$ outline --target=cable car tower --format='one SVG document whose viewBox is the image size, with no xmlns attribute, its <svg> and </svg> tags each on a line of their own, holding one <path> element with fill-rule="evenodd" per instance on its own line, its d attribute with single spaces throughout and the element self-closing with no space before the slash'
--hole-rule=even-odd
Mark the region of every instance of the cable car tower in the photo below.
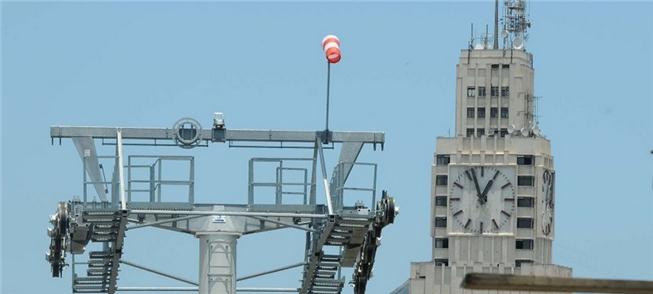
<svg viewBox="0 0 653 294">
<path fill-rule="evenodd" d="M 382 132 L 344 132 L 327 130 L 319 131 L 244 130 L 226 128 L 223 113 L 214 113 L 212 128 L 204 129 L 196 119 L 184 118 L 167 128 L 58 126 L 50 127 L 51 140 L 72 139 L 82 161 L 83 175 L 83 197 L 58 203 L 56 213 L 51 216 L 48 234 L 51 240 L 45 259 L 51 264 L 53 277 L 61 277 L 66 266 L 72 269 L 72 293 L 113 293 L 127 291 L 187 291 L 202 294 L 228 294 L 251 292 L 273 292 L 337 294 L 342 292 L 346 280 L 340 270 L 344 268 L 354 268 L 350 282 L 357 294 L 364 293 L 372 268 L 383 227 L 392 223 L 398 211 L 392 198 L 384 191 L 378 194 L 376 180 L 377 164 L 356 161 L 366 145 L 383 149 L 385 138 Z M 195 203 L 194 157 L 165 155 L 158 153 L 142 155 L 125 153 L 123 146 L 148 146 L 155 150 L 176 146 L 187 149 L 204 147 L 225 142 L 230 147 L 304 149 L 313 155 L 301 157 L 250 158 L 249 165 L 247 201 L 243 204 Z M 152 227 L 190 235 L 199 239 L 199 258 L 198 281 L 193 281 L 122 259 L 128 236 L 144 227 Z M 241 277 L 236 276 L 237 240 L 244 235 L 287 228 L 304 231 L 306 235 L 305 250 L 299 263 Z M 120 269 L 124 264 L 188 284 L 188 287 L 130 287 L 119 283 Z M 289 288 L 241 288 L 236 282 L 296 267 L 303 268 L 300 286 Z M 350 187 L 348 180 L 353 169 L 366 169 L 370 171 L 372 180 L 369 186 Z M 182 178 L 172 180 L 162 176 L 170 162 L 183 162 L 187 168 Z M 329 176 L 325 162 L 325 152 L 337 147 L 340 151 L 338 162 Z M 275 166 L 272 182 L 261 181 L 258 168 L 262 163 Z M 184 187 L 188 192 L 173 199 L 162 196 L 162 190 L 169 186 Z M 369 202 L 356 201 L 354 205 L 347 191 L 369 192 Z M 114 154 L 98 154 L 95 143 L 116 147 Z M 269 187 L 267 196 L 274 196 L 274 203 L 261 203 L 261 188 Z M 317 190 L 320 185 L 324 190 L 325 199 L 318 201 Z M 333 48 L 326 57 L 332 62 Z M 178 175 L 183 171 L 175 170 L 172 174 Z M 100 248 L 92 251 L 86 247 Z"/>
</svg>

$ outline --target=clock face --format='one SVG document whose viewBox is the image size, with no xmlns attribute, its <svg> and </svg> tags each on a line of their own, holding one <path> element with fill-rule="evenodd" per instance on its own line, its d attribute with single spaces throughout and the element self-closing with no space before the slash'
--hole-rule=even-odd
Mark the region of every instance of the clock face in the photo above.
<svg viewBox="0 0 653 294">
<path fill-rule="evenodd" d="M 509 168 L 477 166 L 475 167 L 461 167 L 457 173 L 452 173 L 453 180 L 450 186 L 449 206 L 453 224 L 456 229 L 471 233 L 498 233 L 506 230 L 515 211 L 515 205 L 516 197 L 515 188 L 511 180 L 514 176 Z"/>
<path fill-rule="evenodd" d="M 541 225 L 542 223 L 542 230 L 543 234 L 547 236 L 551 233 L 553 224 L 554 202 L 554 185 L 555 173 L 548 170 L 544 170 L 542 177 L 542 183 L 541 206 L 543 209 Z"/>
</svg>

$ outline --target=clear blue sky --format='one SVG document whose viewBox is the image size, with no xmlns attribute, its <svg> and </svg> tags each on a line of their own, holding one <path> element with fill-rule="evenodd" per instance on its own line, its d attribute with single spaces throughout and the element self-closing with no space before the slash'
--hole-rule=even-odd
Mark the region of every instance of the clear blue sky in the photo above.
<svg viewBox="0 0 653 294">
<path fill-rule="evenodd" d="M 395 224 L 386 230 L 368 293 L 387 293 L 409 277 L 409 262 L 430 259 L 429 216 L 430 169 L 436 136 L 446 136 L 454 125 L 455 66 L 461 48 L 467 45 L 470 21 L 480 26 L 491 22 L 493 1 L 478 2 L 388 3 L 81 3 L 2 3 L 2 293 L 70 293 L 70 272 L 62 279 L 51 279 L 44 254 L 49 242 L 46 235 L 47 219 L 57 202 L 80 194 L 81 165 L 72 143 L 50 146 L 49 126 L 54 124 L 169 127 L 180 117 L 192 116 L 208 126 L 212 111 L 225 112 L 229 128 L 322 129 L 325 67 L 319 43 L 328 32 L 341 37 L 344 59 L 333 68 L 332 128 L 338 130 L 385 130 L 387 141 L 385 152 L 367 150 L 363 158 L 380 163 L 379 185 L 395 195 L 403 211 Z M 573 267 L 576 276 L 653 279 L 653 156 L 649 153 L 653 146 L 653 5 L 649 2 L 533 2 L 531 8 L 533 26 L 528 47 L 535 57 L 536 94 L 542 97 L 539 105 L 540 125 L 552 143 L 557 169 L 556 239 L 554 243 L 554 262 Z M 165 150 L 168 154 L 192 154 L 197 156 L 197 201 L 237 203 L 246 201 L 246 161 L 252 150 L 238 150 L 218 145 L 191 152 L 174 148 Z M 126 258 L 196 280 L 197 239 L 153 230 L 129 233 Z M 241 238 L 238 272 L 245 274 L 301 260 L 303 234 L 288 231 Z M 293 287 L 299 284 L 300 272 L 294 271 L 244 285 Z M 126 285 L 152 285 L 160 279 L 124 268 L 120 280 Z M 150 150 L 127 148 L 127 152 L 146 153 Z M 337 154 L 329 153 L 331 163 Z"/>
</svg>

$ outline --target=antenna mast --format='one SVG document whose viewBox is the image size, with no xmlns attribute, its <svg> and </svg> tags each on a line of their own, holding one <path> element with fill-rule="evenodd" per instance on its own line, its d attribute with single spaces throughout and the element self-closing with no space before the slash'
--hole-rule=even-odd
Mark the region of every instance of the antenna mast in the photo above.
<svg viewBox="0 0 653 294">
<path fill-rule="evenodd" d="M 499 1 L 497 0 L 495 0 L 495 6 L 494 25 L 494 33 L 493 38 L 494 36 L 493 45 L 493 49 L 498 49 L 498 28 L 499 18 L 498 13 Z"/>
<path fill-rule="evenodd" d="M 526 2 L 523 0 L 505 0 L 505 6 L 504 27 L 511 49 L 523 50 L 528 36 L 526 31 L 531 27 L 531 23 L 526 12 Z"/>
</svg>

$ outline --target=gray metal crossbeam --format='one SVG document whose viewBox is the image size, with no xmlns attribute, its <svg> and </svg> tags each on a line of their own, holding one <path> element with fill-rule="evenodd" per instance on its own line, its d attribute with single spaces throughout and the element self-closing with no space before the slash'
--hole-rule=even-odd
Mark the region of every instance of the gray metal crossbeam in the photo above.
<svg viewBox="0 0 653 294">
<path fill-rule="evenodd" d="M 126 292 L 130 291 L 135 292 L 151 292 L 156 291 L 158 292 L 162 291 L 171 292 L 197 292 L 199 288 L 195 287 L 121 287 L 117 289 L 120 292 Z M 237 288 L 237 292 L 248 293 L 295 293 L 299 290 L 295 288 L 268 288 L 246 287 Z"/>
<path fill-rule="evenodd" d="M 303 262 L 293 264 L 274 269 L 261 272 L 244 276 L 238 278 L 237 281 L 241 281 L 261 276 L 286 270 L 301 266 L 303 266 L 307 263 Z"/>
<path fill-rule="evenodd" d="M 91 137 L 95 139 L 116 139 L 116 130 L 121 129 L 123 139 L 128 140 L 174 140 L 176 137 L 175 130 L 171 128 L 126 128 L 104 127 L 82 126 L 52 126 L 50 129 L 50 136 L 57 139 L 79 137 Z M 224 140 L 234 142 L 242 141 L 245 142 L 305 142 L 310 143 L 314 142 L 316 138 L 321 136 L 322 131 L 294 131 L 266 130 L 224 129 Z M 385 140 L 384 132 L 339 132 L 333 131 L 331 134 L 330 142 L 340 143 L 345 142 L 357 142 L 377 144 L 383 144 Z M 210 129 L 201 129 L 199 140 L 206 141 L 214 141 L 214 130 Z"/>
<path fill-rule="evenodd" d="M 133 267 L 139 269 L 159 275 L 165 277 L 179 281 L 196 286 L 198 286 L 198 283 L 172 274 L 167 273 L 147 267 L 123 260 L 119 260 L 121 261 L 119 262 Z"/>
</svg>

